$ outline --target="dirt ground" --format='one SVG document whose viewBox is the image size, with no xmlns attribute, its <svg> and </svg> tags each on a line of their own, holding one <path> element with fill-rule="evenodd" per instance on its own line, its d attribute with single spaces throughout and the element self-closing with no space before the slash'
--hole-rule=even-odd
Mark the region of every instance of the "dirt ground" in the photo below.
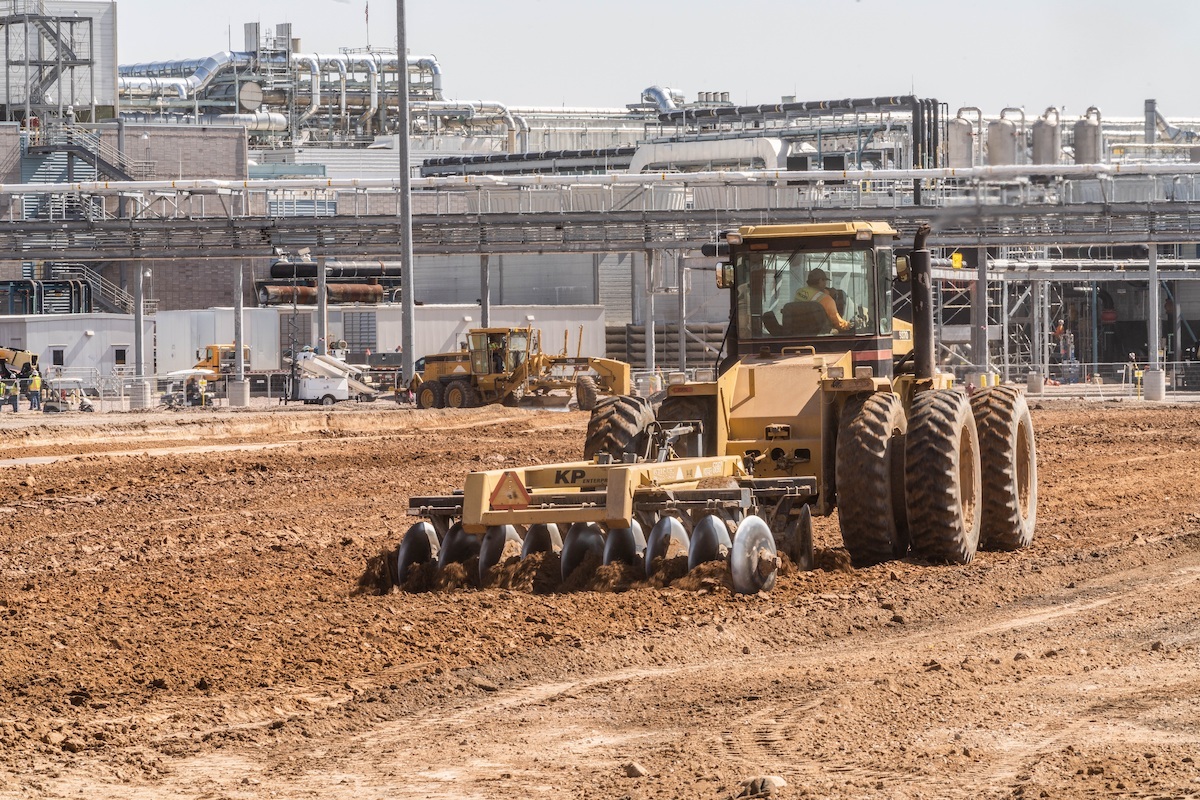
<svg viewBox="0 0 1200 800">
<path fill-rule="evenodd" d="M 1200 405 L 1042 401 L 1033 404 L 1040 463 L 1038 527 L 1033 547 L 1019 553 L 982 553 L 966 568 L 902 561 L 855 572 L 843 565 L 835 520 L 817 520 L 822 569 L 784 574 L 770 595 L 733 597 L 719 568 L 662 587 L 636 585 L 624 591 L 527 592 L 539 579 L 527 574 L 521 587 L 378 594 L 370 589 L 366 565 L 407 530 L 406 497 L 452 490 L 474 469 L 576 458 L 587 415 L 498 409 L 421 412 L 392 407 L 62 416 L 4 415 L 0 420 L 0 522 L 0 797 L 179 798 L 725 798 L 764 789 L 751 779 L 778 775 L 781 798 L 1200 797 Z"/>
</svg>

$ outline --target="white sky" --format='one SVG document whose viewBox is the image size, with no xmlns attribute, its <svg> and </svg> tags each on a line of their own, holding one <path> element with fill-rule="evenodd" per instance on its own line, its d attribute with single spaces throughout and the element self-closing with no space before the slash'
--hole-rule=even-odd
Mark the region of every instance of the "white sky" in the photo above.
<svg viewBox="0 0 1200 800">
<path fill-rule="evenodd" d="M 1065 107 L 1068 120 L 1097 105 L 1105 117 L 1142 117 L 1144 99 L 1156 98 L 1166 118 L 1200 117 L 1196 75 L 1200 60 L 1200 0 L 759 0 L 406 0 L 409 53 L 436 56 L 443 70 L 443 89 L 448 99 L 497 101 L 512 106 L 621 106 L 638 101 L 644 87 L 669 85 L 693 100 L 698 91 L 729 91 L 734 103 L 776 103 L 783 94 L 807 100 L 914 94 L 947 102 L 951 111 L 972 104 L 993 115 L 1006 106 L 1023 106 L 1032 117 L 1051 105 Z M 258 20 L 264 29 L 289 21 L 305 52 L 333 53 L 344 47 L 395 47 L 395 0 L 369 0 L 369 30 L 362 0 L 118 0 L 119 63 L 202 57 L 229 48 L 243 50 L 243 23 Z"/>
</svg>

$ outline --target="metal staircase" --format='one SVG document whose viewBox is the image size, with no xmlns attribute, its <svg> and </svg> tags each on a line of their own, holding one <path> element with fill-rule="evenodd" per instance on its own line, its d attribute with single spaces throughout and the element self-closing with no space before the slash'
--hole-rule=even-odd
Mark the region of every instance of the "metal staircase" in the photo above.
<svg viewBox="0 0 1200 800">
<path fill-rule="evenodd" d="M 48 264 L 48 270 L 51 274 L 46 277 L 56 280 L 80 280 L 90 287 L 92 300 L 101 310 L 114 313 L 131 314 L 136 306 L 133 296 L 105 278 L 98 272 L 83 264 Z M 155 313 L 157 301 L 145 301 L 145 313 Z"/>
<path fill-rule="evenodd" d="M 131 181 L 147 178 L 148 162 L 129 159 L 118 150 L 104 143 L 98 132 L 74 126 L 64 126 L 47 129 L 30 141 L 25 153 L 30 156 L 66 154 L 68 158 L 67 168 L 69 181 L 82 180 L 73 176 L 74 161 L 88 165 L 95 176 L 104 176 L 114 180 Z"/>
</svg>

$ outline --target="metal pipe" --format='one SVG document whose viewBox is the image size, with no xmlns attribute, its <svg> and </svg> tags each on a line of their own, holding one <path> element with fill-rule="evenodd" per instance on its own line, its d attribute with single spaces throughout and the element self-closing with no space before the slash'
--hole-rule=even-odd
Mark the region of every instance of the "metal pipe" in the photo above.
<svg viewBox="0 0 1200 800">
<path fill-rule="evenodd" d="M 317 256 L 317 293 L 318 355 L 328 355 L 328 302 L 326 276 L 326 256 Z"/>
<path fill-rule="evenodd" d="M 339 74 L 340 85 L 339 119 L 345 121 L 347 112 L 347 79 L 348 67 L 346 58 L 342 56 L 320 56 L 319 59 L 323 65 L 323 70 L 327 70 L 330 67 L 336 68 Z"/>
<path fill-rule="evenodd" d="M 673 90 L 669 88 L 655 85 L 647 88 L 642 91 L 641 97 L 643 102 L 653 102 L 658 108 L 660 115 L 666 115 L 677 110 L 677 108 L 672 97 Z"/>
<path fill-rule="evenodd" d="M 1161 335 L 1160 304 L 1160 291 L 1157 266 L 1157 245 L 1151 242 L 1148 246 L 1148 292 L 1147 296 L 1148 348 L 1148 369 L 1157 370 L 1161 368 L 1161 360 L 1159 352 L 1159 347 Z"/>
<path fill-rule="evenodd" d="M 480 298 L 481 308 L 481 326 L 486 328 L 491 326 L 490 280 L 489 255 L 485 253 L 480 255 L 480 288 L 481 294 Z"/>
<path fill-rule="evenodd" d="M 379 76 L 378 67 L 373 59 L 369 57 L 350 60 L 350 66 L 356 66 L 360 64 L 366 68 L 368 74 L 369 92 L 370 101 L 367 109 L 357 120 L 358 124 L 366 127 L 369 121 L 377 111 L 379 106 Z"/>
<path fill-rule="evenodd" d="M 302 64 L 306 62 L 309 66 L 311 87 L 311 101 L 309 107 L 296 118 L 296 124 L 300 124 L 313 116 L 320 110 L 321 96 L 321 74 L 319 57 L 313 55 L 295 55 L 293 59 Z"/>
<path fill-rule="evenodd" d="M 942 180 L 953 178 L 986 181 L 1004 181 L 1033 175 L 1072 178 L 1111 176 L 1187 175 L 1200 177 L 1200 163 L 1105 164 L 1015 165 L 917 170 L 848 170 L 792 171 L 783 170 L 719 171 L 681 174 L 529 175 L 477 175 L 415 179 L 413 185 L 425 189 L 506 186 L 647 186 L 761 185 L 766 181 L 793 181 L 804 183 L 833 180 L 858 181 Z M 358 191 L 369 189 L 395 189 L 398 181 L 390 178 L 257 179 L 250 187 L 242 180 L 202 179 L 115 182 L 111 181 L 70 182 L 39 184 L 0 184 L 0 194 L 53 194 L 72 192 L 112 195 L 122 191 L 193 191 L 224 188 L 239 191 L 277 189 L 322 189 Z"/>
<path fill-rule="evenodd" d="M 934 355 L 933 298 L 930 251 L 926 247 L 926 240 L 932 229 L 928 224 L 922 224 L 915 233 L 913 249 L 909 256 L 914 335 L 914 359 L 916 380 L 931 380 L 934 375 Z"/>
<path fill-rule="evenodd" d="M 288 125 L 286 116 L 280 112 L 259 112 L 240 114 L 222 114 L 201 118 L 216 124 L 243 127 L 250 131 L 280 131 L 287 130 Z"/>
<path fill-rule="evenodd" d="M 245 381 L 244 334 L 244 259 L 238 259 L 235 267 L 234 304 L 233 316 L 234 332 L 234 379 L 239 382 Z"/>
<path fill-rule="evenodd" d="M 401 255 L 403 273 L 402 318 L 403 374 L 407 380 L 415 374 L 415 300 L 414 293 L 415 275 L 412 220 L 410 142 L 411 124 L 408 91 L 401 91 L 398 98 L 399 114 L 399 133 L 397 137 L 399 164 L 399 188 Z M 397 53 L 407 53 L 405 0 L 396 0 L 397 10 Z"/>
<path fill-rule="evenodd" d="M 508 143 L 508 152 L 513 153 L 517 152 L 517 143 L 518 123 L 505 104 L 494 101 L 484 100 L 462 102 L 458 101 L 418 101 L 413 103 L 413 108 L 443 111 L 468 111 L 474 118 L 497 119 L 503 121 L 507 129 Z M 524 132 L 528 134 L 528 126 L 524 124 Z"/>
<path fill-rule="evenodd" d="M 206 89 L 219 74 L 234 67 L 250 67 L 258 60 L 254 53 L 223 51 L 206 58 L 168 62 L 155 62 L 127 67 L 118 67 L 118 93 L 165 94 L 167 90 L 174 90 L 181 99 L 198 95 Z"/>
</svg>

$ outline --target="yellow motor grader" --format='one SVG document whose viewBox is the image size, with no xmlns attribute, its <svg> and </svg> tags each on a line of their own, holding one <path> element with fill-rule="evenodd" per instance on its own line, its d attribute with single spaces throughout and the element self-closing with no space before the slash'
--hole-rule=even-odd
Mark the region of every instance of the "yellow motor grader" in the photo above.
<svg viewBox="0 0 1200 800">
<path fill-rule="evenodd" d="M 1031 543 L 1036 519 L 1036 454 L 1032 424 L 1023 393 L 1012 385 L 985 388 L 968 395 L 935 369 L 931 260 L 923 225 L 910 252 L 897 256 L 894 229 L 879 221 L 742 227 L 704 250 L 723 259 L 717 268 L 717 285 L 731 291 L 727 355 L 712 369 L 690 381 L 673 381 L 657 409 L 646 398 L 619 396 L 603 399 L 592 412 L 582 461 L 469 474 L 461 494 L 410 498 L 409 514 L 426 518 L 409 528 L 397 552 L 396 574 L 402 581 L 413 564 L 437 558 L 441 565 L 478 555 L 481 575 L 497 562 L 507 541 L 521 540 L 523 554 L 560 548 L 563 579 L 583 563 L 622 561 L 652 570 L 673 541 L 687 548 L 689 566 L 728 558 L 734 590 L 748 594 L 772 587 L 781 550 L 803 569 L 813 566 L 812 515 L 837 513 L 843 544 L 857 568 L 911 555 L 925 561 L 966 564 L 981 546 L 1013 550 Z M 894 280 L 911 282 L 912 326 L 893 319 Z"/>
<path fill-rule="evenodd" d="M 630 390 L 630 366 L 623 362 L 605 358 L 567 355 L 566 340 L 561 354 L 543 352 L 538 332 L 530 328 L 479 328 L 468 331 L 464 347 L 459 351 L 429 355 L 418 361 L 418 374 L 410 384 L 419 408 L 465 408 L 496 403 L 516 405 L 523 401 L 534 402 L 556 396 L 568 400 L 573 391 L 580 410 L 591 411 L 604 394 L 628 394 Z"/>
</svg>

